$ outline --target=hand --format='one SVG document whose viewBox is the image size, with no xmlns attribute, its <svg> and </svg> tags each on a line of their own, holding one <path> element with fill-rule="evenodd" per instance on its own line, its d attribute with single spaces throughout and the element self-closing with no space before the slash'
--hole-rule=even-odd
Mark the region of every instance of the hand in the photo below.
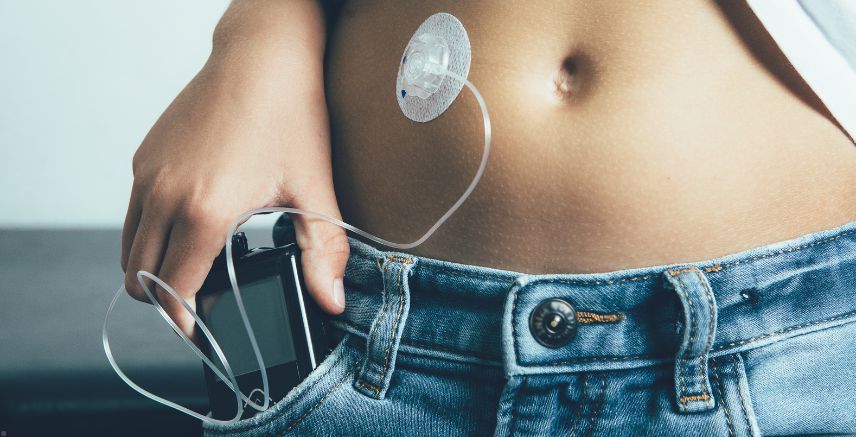
<svg viewBox="0 0 856 437">
<path fill-rule="evenodd" d="M 135 277 L 138 270 L 149 271 L 168 283 L 194 308 L 195 296 L 225 242 L 228 227 L 236 216 L 249 209 L 267 206 L 289 206 L 316 211 L 340 218 L 333 188 L 328 122 L 320 67 L 310 62 L 300 65 L 249 64 L 245 51 L 237 60 L 232 56 L 214 56 L 165 111 L 145 138 L 133 159 L 134 182 L 123 231 L 121 265 L 126 274 L 125 287 L 132 297 L 146 303 L 148 299 Z M 349 245 L 344 230 L 319 219 L 301 215 L 293 217 L 306 285 L 310 293 L 325 311 L 338 314 L 344 310 L 344 294 L 341 281 L 349 253 Z M 158 287 L 156 298 L 184 333 L 193 336 L 194 320 L 179 303 Z"/>
</svg>

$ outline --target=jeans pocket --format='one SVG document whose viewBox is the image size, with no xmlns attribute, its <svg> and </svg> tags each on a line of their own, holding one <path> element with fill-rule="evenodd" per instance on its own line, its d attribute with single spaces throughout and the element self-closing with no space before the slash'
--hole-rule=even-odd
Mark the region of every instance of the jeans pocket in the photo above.
<svg viewBox="0 0 856 437">
<path fill-rule="evenodd" d="M 856 317 L 852 317 L 844 322 L 788 338 L 763 347 L 743 352 L 746 365 L 746 373 L 759 426 L 763 435 L 843 434 L 850 435 L 856 434 L 856 342 Z"/>
<path fill-rule="evenodd" d="M 351 343 L 352 336 L 346 333 L 330 354 L 302 381 L 296 386 L 281 400 L 272 405 L 268 410 L 258 413 L 254 417 L 226 425 L 219 425 L 204 423 L 203 428 L 205 435 L 216 436 L 260 436 L 288 434 L 313 412 L 320 408 L 336 390 L 348 385 L 348 381 L 352 380 L 354 372 L 361 355 Z"/>
</svg>

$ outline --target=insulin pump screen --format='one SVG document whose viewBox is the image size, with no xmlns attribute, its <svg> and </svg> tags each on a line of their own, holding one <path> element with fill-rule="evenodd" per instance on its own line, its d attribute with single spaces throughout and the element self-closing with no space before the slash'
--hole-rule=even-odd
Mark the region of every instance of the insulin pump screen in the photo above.
<svg viewBox="0 0 856 437">
<path fill-rule="evenodd" d="M 290 323 L 283 289 L 279 275 L 240 285 L 242 299 L 253 328 L 265 365 L 269 367 L 296 361 L 295 348 L 290 335 Z M 234 293 L 229 288 L 220 292 L 205 296 L 202 301 L 206 324 L 223 351 L 236 377 L 260 370 L 238 311 Z M 222 371 L 223 367 L 216 357 L 212 357 Z M 271 311 L 277 307 L 280 311 Z"/>
</svg>

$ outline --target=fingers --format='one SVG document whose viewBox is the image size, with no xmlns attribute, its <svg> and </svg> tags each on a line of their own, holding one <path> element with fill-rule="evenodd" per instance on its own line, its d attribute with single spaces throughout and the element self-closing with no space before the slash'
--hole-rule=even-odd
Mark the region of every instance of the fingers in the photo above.
<svg viewBox="0 0 856 437">
<path fill-rule="evenodd" d="M 133 242 L 140 219 L 142 209 L 139 200 L 139 193 L 140 189 L 135 185 L 132 189 L 123 227 L 121 246 L 121 267 L 123 271 L 127 271 L 127 266 Z"/>
<path fill-rule="evenodd" d="M 129 295 L 135 299 L 144 302 L 150 302 L 138 281 L 136 275 L 138 271 L 142 270 L 156 274 L 163 258 L 165 246 L 170 233 L 171 221 L 168 215 L 152 204 L 148 204 L 143 209 L 132 243 L 125 271 L 125 287 Z M 146 280 L 147 284 L 151 284 L 151 280 Z"/>
<path fill-rule="evenodd" d="M 191 307 L 195 309 L 195 295 L 202 285 L 224 243 L 228 225 L 228 218 L 221 219 L 216 213 L 206 213 L 204 207 L 179 213 L 171 232 L 165 256 L 157 274 L 159 278 L 172 287 Z M 158 292 L 159 301 L 167 313 L 185 334 L 193 339 L 195 320 L 182 305 L 159 287 Z"/>
<path fill-rule="evenodd" d="M 306 287 L 321 308 L 331 314 L 338 314 L 344 311 L 345 299 L 342 281 L 350 249 L 346 233 L 342 228 L 315 217 L 300 215 L 293 215 L 297 241 L 301 251 L 303 275 Z M 341 218 L 331 186 L 329 192 L 321 196 L 316 195 L 305 197 L 307 201 L 311 199 L 313 203 L 303 203 L 294 205 L 300 208 L 324 213 L 336 218 Z"/>
<path fill-rule="evenodd" d="M 195 320 L 189 312 L 184 307 L 181 303 L 168 293 L 158 287 L 157 294 L 158 302 L 170 318 L 175 322 L 179 329 L 193 341 L 198 343 L 195 333 Z M 192 297 L 188 299 L 184 299 L 195 312 L 196 310 L 195 299 Z M 168 285 L 173 286 L 169 281 L 165 281 Z M 181 294 L 179 290 L 173 287 L 175 291 Z"/>
</svg>

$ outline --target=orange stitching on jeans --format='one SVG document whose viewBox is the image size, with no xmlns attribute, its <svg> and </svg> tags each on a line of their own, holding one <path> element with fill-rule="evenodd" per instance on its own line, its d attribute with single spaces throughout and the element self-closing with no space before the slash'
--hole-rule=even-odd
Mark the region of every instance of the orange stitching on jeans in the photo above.
<svg viewBox="0 0 856 437">
<path fill-rule="evenodd" d="M 379 314 L 375 319 L 380 322 L 384 319 L 388 306 L 388 302 L 389 300 L 386 295 L 385 284 L 385 273 L 390 270 L 389 265 L 385 265 L 382 272 L 384 282 L 383 303 L 381 310 Z M 370 355 L 371 347 L 375 340 L 376 335 L 370 335 L 367 341 L 367 354 Z"/>
<path fill-rule="evenodd" d="M 752 434 L 751 426 L 749 416 L 744 398 L 743 398 L 740 378 L 738 376 L 737 385 L 737 390 L 739 399 L 741 404 L 741 408 L 743 412 L 748 434 L 747 435 L 751 436 Z M 735 374 L 739 375 L 740 371 L 738 367 L 738 360 L 736 357 L 732 362 L 734 368 Z"/>
<path fill-rule="evenodd" d="M 382 278 L 384 283 L 383 288 L 383 304 L 379 314 L 376 317 L 375 321 L 382 323 L 387 311 L 389 300 L 386 295 L 386 287 L 385 285 L 386 281 L 385 274 L 390 270 L 390 266 L 388 264 L 383 266 Z M 371 358 L 372 345 L 376 342 L 377 333 L 372 336 L 372 330 L 370 326 L 366 346 L 366 355 L 367 353 L 366 363 L 363 370 L 368 370 L 369 368 L 367 365 Z M 365 376 L 364 372 L 360 372 L 359 379 L 360 383 L 364 380 Z"/>
<path fill-rule="evenodd" d="M 726 405 L 725 399 L 723 393 L 721 389 L 721 382 L 719 378 L 718 373 L 716 369 L 712 369 L 712 373 L 714 377 L 718 394 L 719 394 L 720 405 L 720 409 L 724 411 L 729 429 L 729 432 L 732 437 L 735 436 L 735 432 L 733 422 L 731 418 L 731 415 Z"/>
<path fill-rule="evenodd" d="M 456 354 L 468 358 L 474 358 L 482 360 L 491 360 L 495 361 L 501 358 L 497 356 L 491 356 L 484 354 L 465 350 L 457 349 L 431 342 L 410 338 L 404 339 L 400 340 L 400 344 L 420 349 L 429 349 L 432 351 L 441 351 Z M 334 319 L 332 322 L 334 326 L 344 329 L 351 329 L 359 332 L 353 334 L 361 336 L 366 336 L 364 327 L 359 326 L 344 320 Z"/>
<path fill-rule="evenodd" d="M 387 258 L 392 261 L 395 261 L 406 264 L 413 264 L 413 259 L 409 257 L 400 257 L 393 255 L 389 254 L 391 255 L 387 255 Z"/>
<path fill-rule="evenodd" d="M 587 311 L 577 311 L 576 314 L 578 323 L 582 324 L 603 323 L 612 323 L 624 320 L 626 317 L 622 314 L 606 314 Z"/>
<path fill-rule="evenodd" d="M 321 380 L 331 372 L 341 360 L 345 359 L 345 353 L 340 353 L 330 365 L 326 371 L 322 374 L 309 386 L 301 393 L 307 393 L 315 387 L 320 384 Z M 210 434 L 225 434 L 251 430 L 260 426 L 250 424 L 240 426 L 226 430 L 206 430 Z M 288 408 L 280 411 L 277 411 L 269 418 L 271 421 L 283 416 L 287 416 Z M 343 379 L 331 391 L 337 389 L 350 375 L 352 371 L 349 364 L 349 369 Z"/>
<path fill-rule="evenodd" d="M 426 264 L 420 264 L 417 268 L 421 269 L 425 269 L 440 272 L 442 272 L 453 275 L 466 277 L 471 278 L 482 278 L 482 275 L 469 274 L 464 272 L 460 272 L 445 268 L 438 267 L 434 267 Z M 497 277 L 490 277 L 490 279 L 508 283 L 512 283 L 516 280 Z"/>
<path fill-rule="evenodd" d="M 705 289 L 708 301 L 709 313 L 709 333 L 704 352 L 701 357 L 701 365 L 699 369 L 700 375 L 700 385 L 703 391 L 706 391 L 707 387 L 705 386 L 706 374 L 707 356 L 713 344 L 715 319 L 716 315 L 714 311 L 714 300 L 712 292 L 706 279 L 700 271 L 696 269 L 694 272 Z"/>
<path fill-rule="evenodd" d="M 398 323 L 403 312 L 404 296 L 403 286 L 401 278 L 405 273 L 403 268 L 398 271 L 398 279 L 397 284 L 399 291 L 399 306 L 395 321 L 392 327 L 392 331 L 389 342 L 386 349 L 385 356 L 385 362 L 381 377 L 386 378 L 386 373 L 389 369 L 390 355 L 391 348 L 394 341 L 398 334 L 396 334 Z"/>
<path fill-rule="evenodd" d="M 801 328 L 818 324 L 842 319 L 856 315 L 856 311 L 818 321 L 794 326 L 760 336 L 747 340 L 717 346 L 713 349 L 719 350 L 738 345 L 746 344 L 755 341 L 770 337 Z M 587 357 L 562 361 L 556 362 L 552 362 L 551 365 L 575 364 L 576 363 L 596 361 L 618 361 L 634 359 L 664 359 L 664 357 L 659 356 L 636 354 L 638 355 L 615 356 L 609 356 Z M 516 326 L 512 325 L 513 332 Z"/>
<path fill-rule="evenodd" d="M 358 386 L 366 388 L 374 392 L 376 396 L 380 394 L 381 388 L 375 385 L 361 380 L 361 381 L 356 382 Z"/>
<path fill-rule="evenodd" d="M 705 401 L 710 399 L 710 395 L 709 394 L 705 392 L 705 393 L 694 395 L 690 395 L 682 396 L 679 401 L 683 404 L 687 404 L 688 402 L 697 401 Z"/>
<path fill-rule="evenodd" d="M 329 397 L 333 393 L 345 383 L 349 376 L 347 373 L 344 378 L 335 386 L 320 399 L 316 402 L 301 416 L 292 423 L 281 435 L 284 435 L 289 432 L 294 428 L 306 417 L 318 406 Z"/>
<path fill-rule="evenodd" d="M 825 319 L 807 323 L 796 325 L 761 335 L 762 336 L 754 337 L 718 346 L 714 349 L 721 350 L 730 347 L 739 346 L 786 333 L 794 330 L 819 324 L 846 318 L 856 315 L 856 311 L 852 311 L 844 314 Z"/>
<path fill-rule="evenodd" d="M 753 257 L 747 260 L 739 260 L 735 262 L 721 265 L 717 265 L 722 269 L 727 268 L 738 264 L 745 263 L 773 256 L 778 254 L 798 251 L 820 244 L 836 240 L 837 239 L 851 234 L 855 231 L 848 231 L 833 237 L 829 237 L 825 239 L 795 247 L 782 249 L 777 251 Z"/>
<path fill-rule="evenodd" d="M 730 263 L 704 267 L 703 270 L 707 272 L 717 272 L 733 266 L 771 257 L 779 254 L 791 252 L 797 252 L 807 248 L 832 241 L 852 234 L 856 231 L 848 231 L 841 234 L 811 243 L 804 244 L 799 246 L 781 249 L 777 251 L 755 256 L 751 258 Z M 619 284 L 629 281 L 647 280 L 655 275 L 649 274 L 649 275 L 629 277 L 617 280 L 597 281 L 576 281 L 555 279 L 547 280 L 536 280 L 532 283 L 542 282 L 547 283 L 560 283 L 572 285 L 588 285 Z M 439 268 L 432 267 L 422 264 L 419 268 L 427 268 L 431 270 L 444 271 L 456 275 L 474 278 L 481 278 L 482 276 L 478 274 L 470 274 Z M 504 282 L 512 282 L 514 281 L 502 278 L 492 278 Z M 354 253 L 351 257 L 360 257 L 364 255 Z"/>
<path fill-rule="evenodd" d="M 696 270 L 698 268 L 694 267 L 686 267 L 688 268 L 684 268 L 677 270 L 669 270 L 667 271 L 671 276 L 676 277 L 680 274 L 683 273 Z"/>
<path fill-rule="evenodd" d="M 681 288 L 681 291 L 687 299 L 688 303 L 690 319 L 690 333 L 689 344 L 687 348 L 684 352 L 683 357 L 679 359 L 679 365 L 681 369 L 681 373 L 680 377 L 681 381 L 681 399 L 683 399 L 686 391 L 685 372 L 686 374 L 685 364 L 682 362 L 688 355 L 692 351 L 692 347 L 694 343 L 694 338 L 696 326 L 696 319 L 692 300 L 689 296 L 686 285 L 683 281 L 681 276 L 671 273 L 673 277 L 677 277 Z M 682 272 L 687 270 L 685 269 L 680 271 Z"/>
</svg>

